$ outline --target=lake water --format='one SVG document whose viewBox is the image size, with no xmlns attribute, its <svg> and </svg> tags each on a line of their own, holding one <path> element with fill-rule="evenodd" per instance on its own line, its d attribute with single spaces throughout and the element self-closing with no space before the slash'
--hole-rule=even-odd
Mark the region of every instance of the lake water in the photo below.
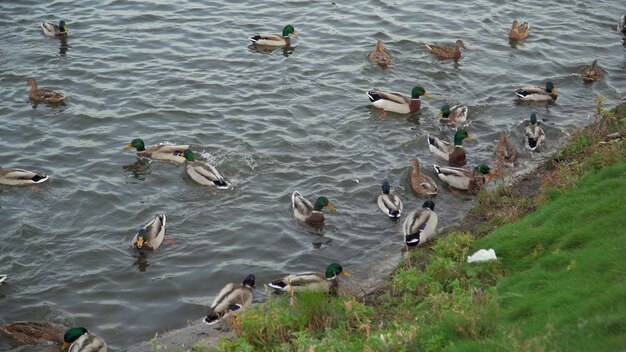
<svg viewBox="0 0 626 352">
<path fill-rule="evenodd" d="M 469 165 L 492 164 L 493 145 L 500 131 L 508 131 L 522 150 L 522 131 L 531 112 L 537 112 L 549 139 L 544 152 L 532 156 L 522 151 L 517 169 L 524 170 L 556 148 L 572 128 L 588 123 L 596 95 L 604 95 L 609 106 L 622 100 L 626 91 L 626 61 L 620 35 L 614 27 L 625 10 L 618 1 L 562 1 L 556 6 L 541 2 L 477 1 L 460 5 L 445 1 L 289 1 L 50 1 L 25 0 L 0 2 L 0 97 L 0 166 L 39 170 L 51 174 L 50 182 L 34 189 L 0 187 L 0 272 L 10 276 L 0 288 L 0 322 L 43 319 L 86 327 L 105 338 L 113 351 L 154 336 L 157 331 L 180 327 L 204 315 L 215 294 L 229 281 L 241 282 L 248 273 L 256 273 L 257 287 L 290 271 L 323 270 L 331 262 L 340 262 L 353 276 L 353 284 L 368 287 L 373 279 L 389 272 L 402 253 L 401 222 L 390 221 L 374 204 L 383 179 L 387 178 L 404 201 L 406 214 L 425 201 L 412 193 L 408 182 L 409 158 L 417 155 L 430 175 L 433 163 L 443 163 L 428 151 L 426 137 L 430 133 L 451 140 L 454 130 L 438 123 L 437 111 L 444 102 L 468 104 L 470 112 L 468 130 L 478 141 L 465 143 Z M 164 143 L 191 144 L 203 157 L 216 165 L 235 187 L 230 191 L 209 191 L 184 178 L 181 166 L 166 162 L 140 160 L 121 148 L 138 136 L 149 145 Z M 375 88 L 409 93 L 414 85 L 423 85 L 433 98 L 423 100 L 420 114 L 384 116 L 370 105 L 364 91 Z M 310 199 L 326 195 L 337 208 L 320 231 L 295 223 L 290 214 L 290 195 L 295 189 Z M 167 214 L 169 237 L 174 240 L 146 258 L 138 258 L 127 246 L 136 229 L 159 213 Z M 257 32 L 279 32 L 290 22 L 301 36 L 295 50 L 260 51 L 250 46 L 247 37 Z M 457 222 L 470 207 L 472 197 L 442 189 L 435 201 L 441 227 Z M 554 81 L 560 96 L 553 106 L 517 104 L 513 91 L 524 85 L 544 86 L 547 79 Z M 32 108 L 27 97 L 26 79 L 35 76 L 40 86 L 65 92 L 65 106 Z M 450 44 L 462 38 L 468 48 L 457 65 L 430 55 L 423 44 L 433 41 Z M 68 22 L 72 36 L 64 40 L 44 37 L 37 26 L 43 20 Z M 512 48 L 506 34 L 514 18 L 531 22 L 531 37 Z M 387 70 L 370 64 L 367 58 L 377 39 L 383 40 L 393 59 Z M 604 81 L 584 85 L 579 74 L 596 57 L 606 72 Z M 0 335 L 0 350 L 9 349 L 9 341 Z"/>
</svg>

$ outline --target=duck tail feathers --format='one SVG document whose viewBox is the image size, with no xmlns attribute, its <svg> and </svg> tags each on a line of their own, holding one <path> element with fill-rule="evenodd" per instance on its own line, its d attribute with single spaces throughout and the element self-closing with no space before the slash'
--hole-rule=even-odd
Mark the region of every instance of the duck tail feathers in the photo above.
<svg viewBox="0 0 626 352">
<path fill-rule="evenodd" d="M 298 192 L 298 191 L 294 191 L 292 194 L 292 205 L 295 209 L 296 205 L 295 203 L 296 197 L 301 197 L 303 196 Z"/>
<path fill-rule="evenodd" d="M 284 281 L 280 280 L 276 280 L 268 284 L 268 286 L 276 290 L 283 291 L 285 291 L 287 287 L 287 285 Z"/>
<path fill-rule="evenodd" d="M 379 94 L 375 91 L 367 91 L 366 93 L 370 101 L 370 102 L 374 102 L 380 100 L 381 98 Z"/>
</svg>

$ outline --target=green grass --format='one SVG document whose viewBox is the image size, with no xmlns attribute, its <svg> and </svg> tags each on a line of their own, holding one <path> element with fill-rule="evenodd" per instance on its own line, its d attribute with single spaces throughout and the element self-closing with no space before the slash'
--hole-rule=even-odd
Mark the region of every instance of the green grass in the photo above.
<svg viewBox="0 0 626 352">
<path fill-rule="evenodd" d="M 626 349 L 626 194 L 626 140 L 598 144 L 608 132 L 626 128 L 626 104 L 616 112 L 605 112 L 599 100 L 597 120 L 590 126 L 574 133 L 573 138 L 555 156 L 554 165 L 544 173 L 535 195 L 525 194 L 520 189 L 502 187 L 492 192 L 481 192 L 470 216 L 481 219 L 471 228 L 480 235 L 457 231 L 438 236 L 433 245 L 410 252 L 401 262 L 386 286 L 366 298 L 343 296 L 336 297 L 310 293 L 273 299 L 232 317 L 230 323 L 238 336 L 233 340 L 223 339 L 219 349 L 226 351 L 507 351 L 610 351 Z M 466 256 L 481 248 L 494 248 L 500 259 L 484 263 L 466 264 Z"/>
</svg>

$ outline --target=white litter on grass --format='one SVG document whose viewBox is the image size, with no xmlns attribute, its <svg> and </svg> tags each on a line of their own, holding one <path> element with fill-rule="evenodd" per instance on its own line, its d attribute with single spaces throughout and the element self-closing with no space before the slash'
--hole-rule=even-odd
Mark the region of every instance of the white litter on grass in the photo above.
<svg viewBox="0 0 626 352">
<path fill-rule="evenodd" d="M 1 286 L 2 282 L 6 280 L 8 276 L 8 275 L 3 274 L 1 275 L 0 276 L 0 284 Z"/>
<path fill-rule="evenodd" d="M 496 254 L 494 249 L 490 249 L 486 250 L 484 249 L 480 249 L 480 250 L 468 257 L 467 261 L 468 263 L 489 261 L 497 259 Z"/>
</svg>

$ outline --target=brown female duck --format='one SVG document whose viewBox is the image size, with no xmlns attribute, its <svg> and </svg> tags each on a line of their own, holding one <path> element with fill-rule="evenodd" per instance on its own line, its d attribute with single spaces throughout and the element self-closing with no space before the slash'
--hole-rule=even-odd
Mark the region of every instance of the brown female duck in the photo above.
<svg viewBox="0 0 626 352">
<path fill-rule="evenodd" d="M 369 55 L 369 59 L 372 64 L 378 65 L 382 67 L 385 67 L 389 65 L 391 61 L 391 55 L 385 51 L 384 48 L 383 42 L 378 39 L 374 49 Z"/>
<path fill-rule="evenodd" d="M 454 48 L 433 43 L 426 44 L 427 49 L 433 53 L 441 58 L 458 60 L 461 56 L 461 52 L 460 48 L 467 49 L 464 44 L 463 40 L 457 40 Z"/>
<path fill-rule="evenodd" d="M 514 20 L 511 29 L 509 33 L 509 37 L 510 39 L 521 40 L 527 38 L 529 33 L 529 24 L 525 21 L 521 26 L 517 20 Z"/>
<path fill-rule="evenodd" d="M 420 195 L 428 196 L 432 196 L 437 195 L 438 191 L 437 185 L 431 177 L 420 172 L 420 167 L 419 160 L 415 158 L 412 158 L 409 160 L 413 167 L 410 177 L 412 189 Z"/>
<path fill-rule="evenodd" d="M 582 74 L 582 77 L 584 81 L 589 81 L 589 82 L 598 80 L 602 78 L 603 76 L 603 70 L 598 66 L 597 59 L 596 59 L 592 62 L 591 66 L 585 69 Z"/>
<path fill-rule="evenodd" d="M 31 77 L 27 79 L 27 83 L 30 87 L 29 95 L 29 99 L 37 102 L 44 103 L 53 104 L 62 102 L 65 98 L 64 94 L 45 88 L 38 88 L 37 83 L 35 79 Z"/>
</svg>

